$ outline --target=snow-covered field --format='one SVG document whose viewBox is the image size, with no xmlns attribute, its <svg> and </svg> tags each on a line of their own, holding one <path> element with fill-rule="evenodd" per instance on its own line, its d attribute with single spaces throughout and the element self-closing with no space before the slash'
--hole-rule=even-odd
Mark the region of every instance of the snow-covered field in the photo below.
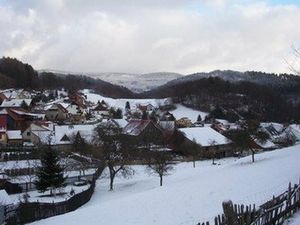
<svg viewBox="0 0 300 225">
<path fill-rule="evenodd" d="M 256 162 L 252 165 L 250 157 L 239 159 L 230 158 L 219 160 L 219 165 L 211 165 L 211 161 L 198 161 L 195 168 L 192 168 L 192 163 L 179 163 L 170 176 L 165 177 L 164 185 L 160 188 L 158 177 L 148 175 L 144 166 L 135 166 L 136 174 L 132 179 L 116 178 L 115 191 L 108 191 L 108 177 L 103 177 L 98 180 L 95 192 L 90 202 L 74 212 L 32 223 L 36 225 L 62 225 L 66 224 L 70 225 L 85 224 L 94 225 L 98 224 L 113 225 L 153 225 L 194 225 L 202 221 L 209 220 L 222 211 L 221 202 L 230 198 L 235 203 L 252 203 L 261 204 L 273 196 L 282 192 L 286 189 L 289 181 L 298 182 L 300 174 L 300 144 L 292 147 L 256 155 Z"/>
<path fill-rule="evenodd" d="M 89 92 L 91 91 L 86 89 L 81 92 L 83 93 L 87 96 L 87 100 L 91 102 L 96 103 L 103 100 L 111 107 L 119 108 L 124 109 L 127 101 L 130 103 L 131 107 L 134 107 L 139 104 L 144 105 L 151 104 L 156 107 L 157 106 L 166 104 L 167 101 L 169 101 L 171 100 L 167 98 L 163 99 L 125 99 L 120 98 L 116 99 L 111 98 L 102 96 L 98 94 L 93 93 Z"/>
</svg>

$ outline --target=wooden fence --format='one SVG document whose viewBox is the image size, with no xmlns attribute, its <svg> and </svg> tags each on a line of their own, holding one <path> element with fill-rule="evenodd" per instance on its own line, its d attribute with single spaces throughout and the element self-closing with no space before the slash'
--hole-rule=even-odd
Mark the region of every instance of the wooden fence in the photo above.
<svg viewBox="0 0 300 225">
<path fill-rule="evenodd" d="M 207 222 L 199 223 L 196 225 L 261 225 L 278 225 L 283 224 L 284 221 L 291 216 L 300 209 L 300 183 L 293 186 L 293 188 L 290 182 L 288 190 L 276 197 L 275 196 L 270 200 L 260 206 L 257 210 L 255 205 L 251 205 L 247 206 L 243 205 L 238 205 L 234 204 L 230 201 L 223 203 L 223 209 L 224 213 L 215 217 L 213 223 Z"/>
<path fill-rule="evenodd" d="M 10 225 L 23 224 L 32 222 L 54 216 L 70 212 L 75 210 L 89 201 L 94 191 L 97 179 L 101 174 L 104 168 L 105 167 L 100 167 L 96 172 L 91 183 L 90 187 L 86 190 L 73 196 L 67 200 L 62 202 L 52 203 L 40 203 L 38 202 L 20 203 L 17 208 L 14 209 L 14 213 L 6 213 L 6 224 Z"/>
</svg>

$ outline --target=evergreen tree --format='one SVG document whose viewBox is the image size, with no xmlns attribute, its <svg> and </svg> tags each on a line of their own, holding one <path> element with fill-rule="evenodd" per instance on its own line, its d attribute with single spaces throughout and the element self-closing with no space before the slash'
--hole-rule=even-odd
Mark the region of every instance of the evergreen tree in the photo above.
<svg viewBox="0 0 300 225">
<path fill-rule="evenodd" d="M 197 118 L 197 121 L 200 122 L 202 121 L 202 118 L 200 114 L 199 114 Z"/>
<path fill-rule="evenodd" d="M 63 176 L 64 168 L 59 163 L 59 156 L 57 152 L 49 147 L 44 150 L 41 160 L 41 166 L 37 172 L 37 180 L 35 183 L 36 187 L 39 192 L 44 192 L 48 190 L 50 190 L 50 195 L 52 195 L 54 190 L 54 194 L 57 188 L 65 187 L 65 183 L 66 177 Z"/>
<path fill-rule="evenodd" d="M 24 110 L 28 110 L 29 107 L 28 106 L 24 100 L 23 100 L 21 104 L 21 108 L 26 109 Z"/>
<path fill-rule="evenodd" d="M 75 151 L 81 153 L 85 153 L 84 150 L 86 149 L 87 145 L 87 144 L 83 138 L 81 136 L 79 132 L 77 132 L 77 133 L 73 138 L 73 146 Z"/>
<path fill-rule="evenodd" d="M 130 108 L 130 104 L 127 100 L 125 107 L 126 110 L 130 110 L 131 106 Z"/>
<path fill-rule="evenodd" d="M 122 111 L 119 107 L 116 111 L 115 115 L 114 116 L 115 119 L 122 119 L 123 118 Z"/>
</svg>

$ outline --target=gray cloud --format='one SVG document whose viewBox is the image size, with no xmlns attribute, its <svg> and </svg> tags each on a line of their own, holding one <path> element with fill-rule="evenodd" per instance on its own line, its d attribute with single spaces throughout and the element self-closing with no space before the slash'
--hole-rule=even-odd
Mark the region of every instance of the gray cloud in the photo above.
<svg viewBox="0 0 300 225">
<path fill-rule="evenodd" d="M 300 42 L 300 7 L 295 5 L 275 5 L 262 1 L 257 2 L 247 1 L 243 4 L 233 0 L 193 0 L 189 1 L 177 0 L 152 1 L 140 0 L 91 1 L 71 0 L 30 0 L 24 1 L 16 0 L 0 2 L 0 39 L 0 55 L 13 56 L 30 63 L 37 69 L 47 68 L 73 71 L 96 72 L 125 72 L 138 73 L 160 71 L 168 71 L 188 73 L 218 69 L 259 70 L 275 72 L 283 72 L 288 71 L 288 67 L 284 61 L 292 58 L 290 46 Z"/>
</svg>

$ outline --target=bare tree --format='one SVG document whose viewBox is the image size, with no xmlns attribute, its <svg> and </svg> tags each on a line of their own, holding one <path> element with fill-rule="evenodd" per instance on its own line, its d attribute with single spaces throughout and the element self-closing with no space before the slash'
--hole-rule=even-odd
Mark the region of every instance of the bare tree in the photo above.
<svg viewBox="0 0 300 225">
<path fill-rule="evenodd" d="M 270 138 L 268 134 L 262 130 L 260 129 L 260 125 L 259 121 L 255 120 L 248 120 L 243 128 L 243 129 L 233 132 L 228 132 L 227 135 L 234 143 L 234 144 L 238 150 L 239 148 L 242 154 L 243 150 L 247 150 L 251 152 L 252 158 L 252 162 L 255 162 L 255 154 L 257 150 L 256 144 L 255 141 L 257 141 L 263 144 Z"/>
<path fill-rule="evenodd" d="M 163 177 L 169 175 L 172 170 L 174 169 L 174 162 L 172 162 L 172 157 L 168 153 L 155 151 L 150 153 L 149 152 L 148 164 L 147 168 L 149 172 L 155 174 L 159 176 L 160 180 L 160 186 L 164 185 L 163 184 Z"/>
<path fill-rule="evenodd" d="M 211 149 L 212 157 L 212 165 L 216 165 L 215 160 L 217 151 L 216 147 L 217 149 L 216 144 L 218 143 L 214 140 L 210 140 L 209 143 Z"/>
<path fill-rule="evenodd" d="M 97 147 L 96 151 L 98 151 L 93 155 L 104 161 L 109 171 L 110 179 L 110 190 L 113 190 L 114 179 L 119 172 L 123 177 L 127 177 L 133 175 L 134 173 L 133 169 L 127 165 L 131 157 L 131 153 L 132 147 L 129 140 L 126 140 L 125 136 L 122 133 L 122 129 L 110 123 L 105 124 L 101 123 L 95 130 L 95 134 L 94 141 Z"/>
<path fill-rule="evenodd" d="M 291 60 L 285 60 L 285 61 L 287 64 L 289 68 L 289 70 L 295 74 L 299 75 L 300 73 L 300 68 L 298 68 L 300 63 L 300 48 L 295 46 L 296 45 L 292 45 L 291 47 L 293 52 L 294 58 Z"/>
<path fill-rule="evenodd" d="M 32 185 L 34 182 L 36 178 L 36 172 L 40 166 L 40 161 L 38 160 L 32 160 L 28 159 L 27 158 L 26 163 L 28 169 L 26 170 L 28 170 L 25 176 L 26 182 L 27 183 L 28 181 L 29 185 L 29 189 L 31 189 Z M 27 189 L 26 190 L 27 192 Z"/>
<path fill-rule="evenodd" d="M 195 168 L 196 161 L 199 157 L 200 153 L 200 145 L 198 144 L 197 143 L 195 139 L 191 142 L 184 141 L 180 146 L 179 148 L 182 153 L 192 158 L 193 166 Z"/>
</svg>

